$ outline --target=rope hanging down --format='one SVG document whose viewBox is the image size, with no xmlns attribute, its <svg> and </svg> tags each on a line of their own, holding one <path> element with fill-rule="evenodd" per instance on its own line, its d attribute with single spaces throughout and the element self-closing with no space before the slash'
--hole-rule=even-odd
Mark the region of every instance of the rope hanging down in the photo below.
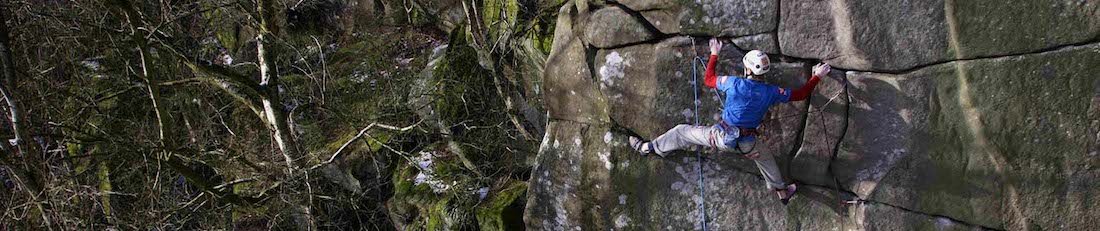
<svg viewBox="0 0 1100 231">
<path fill-rule="evenodd" d="M 707 216 L 704 177 L 704 169 L 702 153 L 703 149 L 701 148 L 697 150 L 697 154 L 699 174 L 699 192 L 701 200 L 700 201 L 700 220 L 704 231 L 707 231 Z M 695 54 L 692 64 L 693 91 L 694 97 L 694 125 L 699 127 L 699 107 L 700 101 L 698 95 L 698 83 L 697 78 L 698 74 L 698 66 L 696 63 L 702 64 L 703 60 L 700 58 L 695 50 L 695 42 L 693 37 L 692 40 L 692 49 Z M 703 64 L 705 70 L 706 65 Z"/>
</svg>

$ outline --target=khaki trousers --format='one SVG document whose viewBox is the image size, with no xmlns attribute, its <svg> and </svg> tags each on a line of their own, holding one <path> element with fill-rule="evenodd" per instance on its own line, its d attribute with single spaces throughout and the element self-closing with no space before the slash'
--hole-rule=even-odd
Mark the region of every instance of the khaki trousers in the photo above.
<svg viewBox="0 0 1100 231">
<path fill-rule="evenodd" d="M 765 145 L 759 142 L 759 139 L 752 139 L 755 141 L 739 141 L 736 148 L 725 145 L 725 141 L 728 135 L 717 126 L 696 126 L 681 124 L 668 131 L 652 141 L 654 151 L 660 156 L 665 157 L 675 150 L 681 150 L 695 146 L 701 146 L 715 148 L 721 151 L 727 152 L 731 152 L 743 155 L 754 153 L 759 153 L 759 157 L 753 160 L 764 177 L 767 187 L 771 189 L 779 189 L 786 188 L 786 184 L 783 180 L 780 170 L 775 162 L 772 150 Z"/>
</svg>

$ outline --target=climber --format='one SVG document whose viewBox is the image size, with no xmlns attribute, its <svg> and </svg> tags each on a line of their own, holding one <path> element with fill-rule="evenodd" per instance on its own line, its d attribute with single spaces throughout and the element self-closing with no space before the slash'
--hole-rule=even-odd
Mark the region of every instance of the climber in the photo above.
<svg viewBox="0 0 1100 231">
<path fill-rule="evenodd" d="M 756 129 L 770 106 L 781 103 L 804 100 L 812 93 L 821 76 L 826 76 L 831 70 L 830 65 L 822 63 L 814 66 L 812 76 L 805 85 L 794 91 L 767 84 L 762 81 L 765 73 L 769 71 L 769 60 L 766 54 L 758 50 L 749 51 L 743 59 L 745 77 L 729 76 L 716 76 L 715 69 L 722 43 L 716 39 L 711 39 L 710 44 L 711 55 L 706 69 L 704 83 L 709 87 L 718 89 L 726 94 L 722 119 L 718 124 L 711 126 L 693 126 L 682 124 L 675 127 L 650 142 L 645 142 L 637 137 L 629 137 L 630 146 L 645 156 L 652 151 L 663 157 L 675 150 L 680 150 L 692 145 L 709 147 L 724 151 L 735 152 L 755 161 L 765 179 L 767 187 L 776 191 L 782 204 L 786 204 L 796 191 L 795 184 L 785 184 L 773 157 L 773 153 L 765 144 L 758 147 L 756 138 L 759 134 Z"/>
</svg>

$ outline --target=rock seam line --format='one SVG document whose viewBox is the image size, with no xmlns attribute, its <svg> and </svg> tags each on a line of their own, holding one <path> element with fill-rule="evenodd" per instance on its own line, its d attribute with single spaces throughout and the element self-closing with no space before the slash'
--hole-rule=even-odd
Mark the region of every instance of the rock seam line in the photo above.
<svg viewBox="0 0 1100 231">
<path fill-rule="evenodd" d="M 930 217 L 947 219 L 959 224 L 972 227 L 976 227 L 987 230 L 1003 231 L 1003 229 L 975 224 L 959 219 L 944 215 L 924 212 L 884 202 L 873 200 L 863 199 L 853 192 L 842 188 L 840 191 L 846 194 L 851 195 L 859 202 L 865 204 L 879 204 L 894 208 L 907 212 Z M 763 177 L 753 172 L 744 169 L 740 167 L 735 166 L 731 168 L 744 175 L 749 175 L 763 181 Z M 832 190 L 832 187 L 822 185 L 806 183 L 801 183 L 798 185 L 828 190 Z"/>
</svg>

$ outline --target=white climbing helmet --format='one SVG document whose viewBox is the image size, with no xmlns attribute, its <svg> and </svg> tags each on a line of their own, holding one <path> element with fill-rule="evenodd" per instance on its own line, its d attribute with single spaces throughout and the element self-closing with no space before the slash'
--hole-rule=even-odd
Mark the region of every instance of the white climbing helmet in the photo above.
<svg viewBox="0 0 1100 231">
<path fill-rule="evenodd" d="M 766 73 L 770 70 L 770 61 L 767 55 L 763 52 L 759 50 L 752 50 L 745 55 L 743 59 L 743 65 L 757 75 L 762 75 Z"/>
</svg>

